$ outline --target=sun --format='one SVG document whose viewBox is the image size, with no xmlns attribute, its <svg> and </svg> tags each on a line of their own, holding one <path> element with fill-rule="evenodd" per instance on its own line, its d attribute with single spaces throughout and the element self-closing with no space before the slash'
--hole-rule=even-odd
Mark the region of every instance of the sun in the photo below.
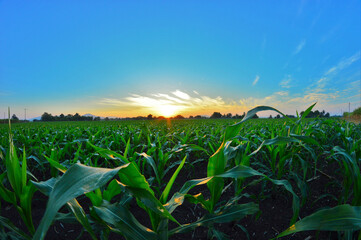
<svg viewBox="0 0 361 240">
<path fill-rule="evenodd" d="M 161 115 L 165 117 L 170 117 L 175 115 L 179 109 L 179 106 L 169 105 L 165 105 L 167 104 L 163 105 L 157 106 L 157 112 Z"/>
</svg>

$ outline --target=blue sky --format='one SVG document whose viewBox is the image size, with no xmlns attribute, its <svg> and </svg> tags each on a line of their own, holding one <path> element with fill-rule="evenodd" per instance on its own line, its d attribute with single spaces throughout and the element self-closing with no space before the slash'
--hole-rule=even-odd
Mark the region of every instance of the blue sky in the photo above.
<svg viewBox="0 0 361 240">
<path fill-rule="evenodd" d="M 186 116 L 197 114 L 211 115 L 215 110 L 224 113 L 242 113 L 257 105 L 267 105 L 275 107 L 288 114 L 303 110 L 313 103 L 318 102 L 315 108 L 337 114 L 348 110 L 349 101 L 352 109 L 360 106 L 361 56 L 361 2 L 356 0 L 338 1 L 19 1 L 0 1 L 0 119 L 9 106 L 19 118 L 24 118 L 24 108 L 28 109 L 28 118 L 40 116 L 45 111 L 54 115 L 72 113 L 125 117 L 150 114 L 157 115 L 182 114 Z"/>
</svg>

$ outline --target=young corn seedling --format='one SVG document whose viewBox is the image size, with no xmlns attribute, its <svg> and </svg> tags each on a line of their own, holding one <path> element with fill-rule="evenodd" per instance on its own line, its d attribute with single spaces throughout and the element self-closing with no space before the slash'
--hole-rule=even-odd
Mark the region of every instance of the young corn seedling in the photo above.
<svg viewBox="0 0 361 240">
<path fill-rule="evenodd" d="M 35 193 L 36 189 L 32 183 L 28 180 L 27 163 L 25 149 L 24 147 L 23 152 L 22 161 L 19 160 L 13 141 L 11 130 L 11 124 L 9 119 L 9 148 L 5 157 L 5 163 L 6 171 L 0 175 L 0 195 L 3 200 L 7 202 L 12 204 L 16 209 L 21 217 L 29 232 L 32 236 L 35 232 L 31 212 L 31 206 L 33 194 Z M 11 187 L 9 190 L 4 184 L 4 179 L 7 180 Z M 9 117 L 10 115 L 10 109 L 9 111 Z"/>
</svg>

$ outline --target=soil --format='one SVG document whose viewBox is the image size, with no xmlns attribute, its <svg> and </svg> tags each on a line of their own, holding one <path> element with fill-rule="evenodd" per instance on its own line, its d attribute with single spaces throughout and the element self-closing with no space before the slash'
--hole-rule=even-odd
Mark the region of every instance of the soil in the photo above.
<svg viewBox="0 0 361 240">
<path fill-rule="evenodd" d="M 249 194 L 252 198 L 240 198 L 239 203 L 255 202 L 259 204 L 260 213 L 248 216 L 237 222 L 233 222 L 214 225 L 215 229 L 227 235 L 229 239 L 270 239 L 274 238 L 280 233 L 289 227 L 292 214 L 292 199 L 291 195 L 280 187 L 276 187 L 269 183 L 262 181 L 262 183 L 246 188 L 245 192 Z M 302 207 L 300 211 L 300 218 L 310 215 L 316 211 L 326 207 L 334 207 L 339 203 L 331 197 L 326 197 L 318 200 L 319 197 L 328 194 L 335 196 L 339 196 L 341 192 L 341 187 L 329 184 L 334 182 L 335 169 L 339 168 L 337 164 L 324 161 L 319 167 L 323 172 L 318 172 L 315 178 L 308 182 L 309 190 L 307 201 Z M 87 232 L 83 232 L 83 227 L 79 224 L 62 223 L 57 221 L 49 228 L 45 239 L 78 239 L 92 239 Z M 171 214 L 181 223 L 188 223 L 196 221 L 197 219 L 207 213 L 201 206 L 185 202 Z M 178 189 L 189 179 L 206 177 L 206 161 L 195 163 L 194 168 L 182 169 L 175 184 L 174 189 Z M 32 210 L 34 225 L 38 226 L 46 207 L 47 201 L 47 197 L 37 190 L 33 198 Z M 309 231 L 297 233 L 280 239 L 291 239 L 295 240 L 302 239 L 338 239 L 337 233 L 333 232 L 324 232 Z M 2 200 L 1 205 L 1 216 L 8 218 L 19 228 L 26 231 L 25 227 L 15 208 Z M 200 227 L 188 233 L 174 235 L 170 239 L 176 240 L 185 239 L 207 239 L 208 228 Z M 135 217 L 145 226 L 150 227 L 150 222 L 144 210 L 137 206 L 136 201 L 130 202 L 130 208 Z M 223 194 L 220 201 L 227 201 L 234 196 L 234 189 L 232 184 Z M 206 196 L 209 195 L 206 185 L 196 187 L 190 191 L 191 195 L 201 192 Z M 88 213 L 90 202 L 84 196 L 77 199 Z M 119 235 L 111 233 L 108 239 L 124 239 Z M 60 212 L 68 212 L 67 208 L 63 207 Z M 170 230 L 177 225 L 170 223 Z M 169 179 L 172 173 L 170 173 L 164 178 Z M 243 226 L 247 232 L 243 231 L 239 226 Z M 338 183 L 343 179 L 337 179 Z"/>
</svg>

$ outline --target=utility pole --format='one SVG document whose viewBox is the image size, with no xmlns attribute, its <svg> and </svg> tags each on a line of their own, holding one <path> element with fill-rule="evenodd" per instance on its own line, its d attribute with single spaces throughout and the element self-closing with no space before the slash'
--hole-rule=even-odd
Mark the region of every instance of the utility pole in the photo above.
<svg viewBox="0 0 361 240">
<path fill-rule="evenodd" d="M 26 109 L 27 111 L 26 107 L 24 110 L 25 114 L 25 122 L 26 120 Z"/>
<path fill-rule="evenodd" d="M 351 112 L 350 109 L 350 101 L 349 104 L 349 114 Z"/>
</svg>

